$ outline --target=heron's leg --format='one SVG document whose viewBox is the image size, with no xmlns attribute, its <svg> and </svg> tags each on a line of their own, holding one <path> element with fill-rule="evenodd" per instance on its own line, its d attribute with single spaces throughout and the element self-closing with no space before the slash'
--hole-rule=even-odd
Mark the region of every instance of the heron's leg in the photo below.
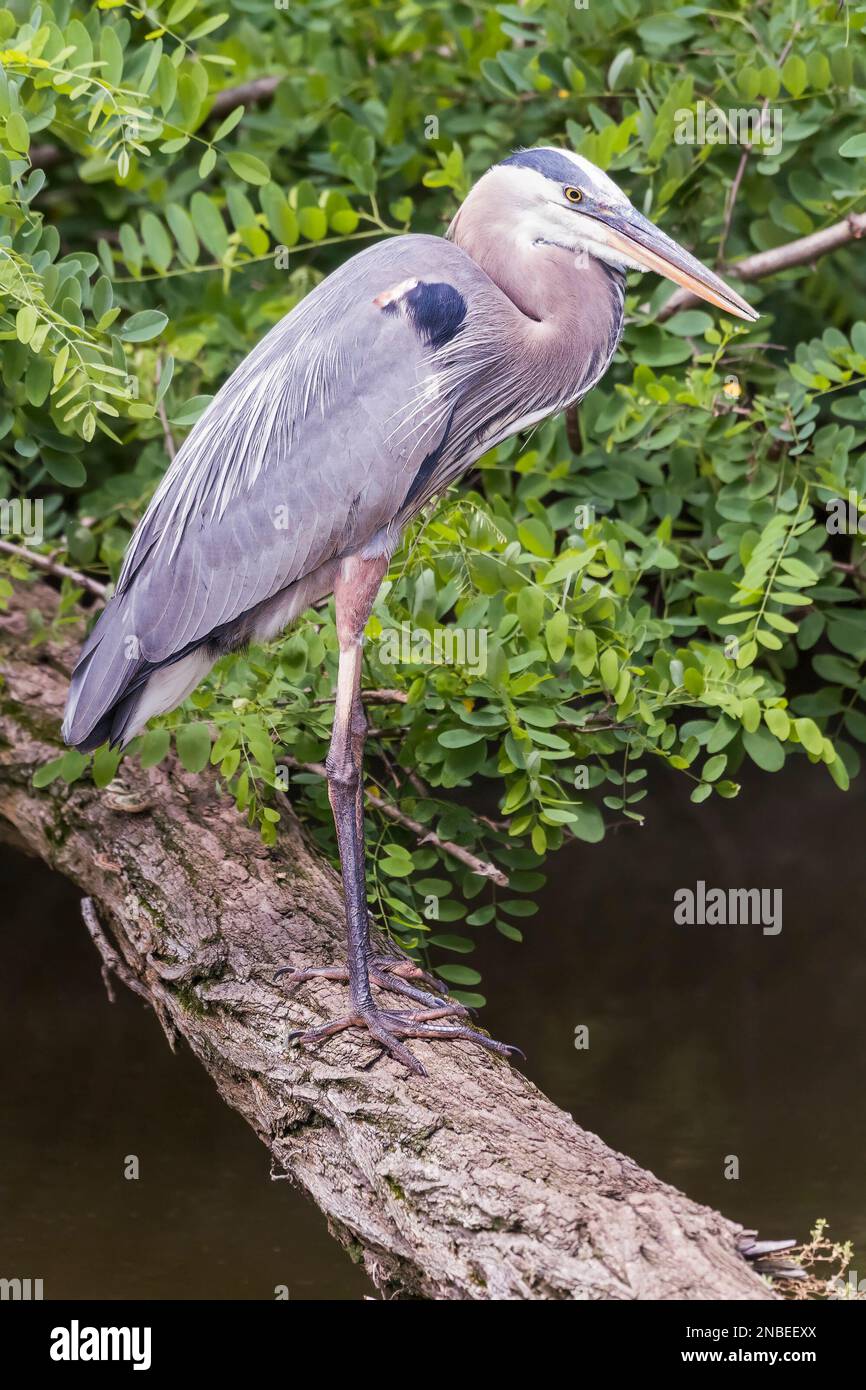
<svg viewBox="0 0 866 1390">
<path fill-rule="evenodd" d="M 277 971 L 276 976 L 289 975 L 292 986 L 318 978 L 349 980 L 352 1003 L 359 1008 L 371 1003 L 371 983 L 406 997 L 425 1007 L 441 1007 L 444 990 L 440 982 L 428 975 L 407 956 L 374 954 L 370 943 L 366 893 L 362 770 L 367 723 L 360 692 L 361 660 L 361 634 L 382 575 L 376 567 L 366 589 L 370 607 L 364 601 L 363 583 L 347 594 L 341 584 L 336 588 L 340 651 L 332 740 L 326 764 L 330 799 L 336 827 L 347 913 L 348 954 L 347 967 L 329 966 Z M 450 1000 L 448 1010 L 451 1015 L 468 1016 L 467 1008 Z"/>
<path fill-rule="evenodd" d="M 348 641 L 341 640 L 332 740 L 326 762 L 329 796 L 336 829 L 347 915 L 347 961 L 350 1003 L 357 1012 L 373 1006 L 369 966 L 370 947 L 364 850 L 362 770 L 366 723 L 360 698 L 361 656 L 360 636 L 351 635 Z"/>
<path fill-rule="evenodd" d="M 383 558 L 369 560 L 353 557 L 344 563 L 334 588 L 340 652 L 332 738 L 325 766 L 338 843 L 347 917 L 347 974 L 349 989 L 349 1013 L 319 1027 L 290 1034 L 290 1039 L 309 1046 L 348 1028 L 361 1028 L 415 1074 L 426 1075 L 423 1067 L 399 1039 L 414 1037 L 473 1041 L 503 1056 L 517 1051 L 461 1024 L 443 1022 L 447 1017 L 466 1013 L 464 1006 L 427 994 L 409 983 L 405 976 L 422 974 L 409 959 L 372 956 L 366 896 L 362 771 L 367 725 L 360 692 L 362 635 L 387 564 Z M 371 992 L 371 978 L 424 1006 L 402 1012 L 377 1008 Z M 291 971 L 291 983 L 314 977 L 312 971 Z M 314 972 L 320 977 L 334 977 L 334 966 Z"/>
</svg>

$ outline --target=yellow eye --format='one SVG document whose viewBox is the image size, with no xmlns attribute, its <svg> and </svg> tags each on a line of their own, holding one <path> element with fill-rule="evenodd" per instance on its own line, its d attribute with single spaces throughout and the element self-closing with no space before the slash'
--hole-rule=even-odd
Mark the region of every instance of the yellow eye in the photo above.
<svg viewBox="0 0 866 1390">
<path fill-rule="evenodd" d="M 564 195 L 568 201 L 574 204 L 579 203 L 582 199 L 583 195 L 581 190 L 575 187 L 566 187 L 564 190 Z"/>
</svg>

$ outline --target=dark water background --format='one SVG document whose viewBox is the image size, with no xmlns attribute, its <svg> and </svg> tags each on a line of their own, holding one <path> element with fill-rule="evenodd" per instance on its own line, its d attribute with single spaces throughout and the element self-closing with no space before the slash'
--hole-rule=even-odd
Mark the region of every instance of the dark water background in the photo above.
<svg viewBox="0 0 866 1390">
<path fill-rule="evenodd" d="M 647 802 L 649 825 L 615 832 L 602 846 L 573 846 L 552 862 L 550 880 L 521 947 L 491 933 L 475 956 L 490 1003 L 481 1020 L 496 1035 L 525 1047 L 531 1077 L 583 1124 L 663 1178 L 768 1236 L 805 1236 L 817 1216 L 827 1217 L 833 1237 L 854 1240 L 866 1276 L 864 1013 L 866 990 L 863 908 L 865 786 L 843 795 L 804 759 L 777 776 L 754 775 L 738 801 L 691 805 L 681 780 L 661 779 Z M 119 985 L 114 1006 L 106 1000 L 95 952 L 79 920 L 77 891 L 34 862 L 0 849 L 0 900 L 3 924 L 0 1029 L 2 1140 L 0 1144 L 0 1276 L 43 1278 L 46 1298 L 272 1298 L 275 1285 L 286 1284 L 293 1299 L 360 1299 L 371 1287 L 328 1235 L 319 1211 L 285 1182 L 271 1183 L 264 1149 L 242 1121 L 221 1103 L 208 1079 L 188 1053 L 171 1054 L 149 1010 Z M 765 937 L 758 926 L 677 926 L 673 920 L 673 893 L 700 880 L 711 886 L 782 888 L 784 913 L 782 934 Z M 124 1180 L 123 1158 L 139 1155 L 141 1180 Z M 575 1050 L 574 1029 L 589 1025 L 590 1050 Z M 739 1180 L 723 1176 L 728 1154 L 739 1157 Z"/>
</svg>

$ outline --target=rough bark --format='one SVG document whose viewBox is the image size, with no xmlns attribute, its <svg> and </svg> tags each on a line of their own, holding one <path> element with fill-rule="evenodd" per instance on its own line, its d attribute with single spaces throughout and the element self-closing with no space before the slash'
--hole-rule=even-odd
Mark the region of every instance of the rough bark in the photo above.
<svg viewBox="0 0 866 1390">
<path fill-rule="evenodd" d="M 26 609 L 54 602 L 48 585 L 38 582 L 19 593 L 0 625 L 0 834 L 73 880 L 93 902 L 84 919 L 102 955 L 104 973 L 117 975 L 151 1004 L 171 1042 L 183 1037 L 211 1076 L 225 1101 L 244 1116 L 272 1154 L 273 1173 L 300 1183 L 326 1215 L 332 1230 L 386 1296 L 456 1299 L 766 1299 L 775 1296 L 737 1251 L 740 1227 L 682 1195 L 575 1124 L 512 1066 L 467 1044 L 412 1043 L 431 1076 L 414 1078 L 358 1034 L 342 1034 L 312 1051 L 287 1048 L 286 1031 L 320 1022 L 341 1007 L 343 988 L 326 981 L 290 994 L 272 980 L 275 968 L 341 960 L 343 931 L 337 875 L 306 842 L 297 823 L 286 816 L 277 847 L 269 851 L 218 794 L 209 773 L 191 777 L 172 762 L 146 773 L 130 765 L 122 776 L 145 809 L 133 812 L 87 782 L 33 789 L 33 769 L 58 753 L 58 725 L 75 641 L 28 646 Z"/>
</svg>

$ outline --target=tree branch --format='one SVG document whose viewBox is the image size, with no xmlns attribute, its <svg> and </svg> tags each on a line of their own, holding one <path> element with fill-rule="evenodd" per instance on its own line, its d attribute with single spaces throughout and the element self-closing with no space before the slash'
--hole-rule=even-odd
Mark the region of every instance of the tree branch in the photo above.
<svg viewBox="0 0 866 1390">
<path fill-rule="evenodd" d="M 232 88 L 227 88 L 217 93 L 206 120 L 224 116 L 240 105 L 258 105 L 270 100 L 279 84 L 283 79 L 283 74 L 256 78 Z"/>
<path fill-rule="evenodd" d="M 107 600 L 109 587 L 82 573 L 55 561 L 50 557 L 4 540 L 0 540 L 0 552 L 8 554 L 25 562 L 44 572 L 60 577 L 69 579 L 103 601 Z"/>
<path fill-rule="evenodd" d="M 243 1115 L 272 1155 L 273 1170 L 303 1187 L 327 1216 L 330 1228 L 386 1295 L 458 1300 L 770 1299 L 775 1296 L 739 1253 L 754 1242 L 740 1227 L 680 1194 L 578 1126 L 505 1061 L 463 1044 L 414 1043 L 430 1074 L 426 1081 L 409 1075 L 362 1034 L 346 1033 L 304 1051 L 287 1046 L 286 1031 L 309 1026 L 345 1007 L 345 987 L 325 979 L 291 992 L 273 980 L 279 966 L 304 967 L 343 959 L 343 907 L 336 876 L 306 842 L 292 817 L 282 825 L 278 845 L 268 850 L 216 788 L 212 770 L 193 777 L 170 760 L 149 771 L 124 765 L 123 778 L 148 794 L 153 808 L 133 816 L 116 809 L 88 782 L 32 787 L 33 770 L 59 752 L 58 724 L 74 650 L 67 637 L 37 649 L 30 647 L 27 611 L 38 605 L 50 624 L 57 596 L 38 582 L 19 594 L 0 623 L 4 685 L 0 697 L 0 833 L 72 879 L 92 901 L 87 924 L 105 965 L 145 995 L 171 1034 L 182 1035 L 229 1105 Z"/>
</svg>

